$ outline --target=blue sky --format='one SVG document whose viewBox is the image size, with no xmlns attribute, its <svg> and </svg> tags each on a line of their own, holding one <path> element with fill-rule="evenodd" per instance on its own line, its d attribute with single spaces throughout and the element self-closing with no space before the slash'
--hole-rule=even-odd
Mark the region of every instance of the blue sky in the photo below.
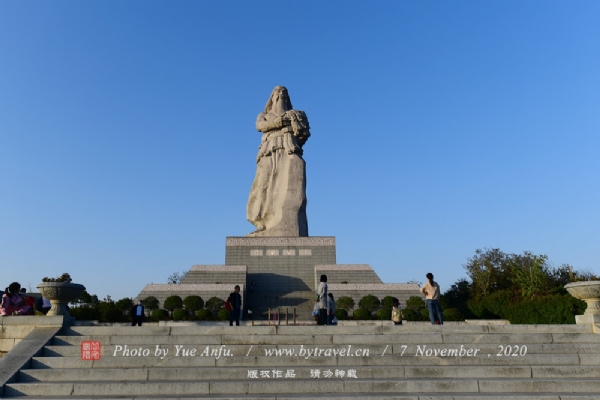
<svg viewBox="0 0 600 400">
<path fill-rule="evenodd" d="M 58 1 L 0 2 L 0 268 L 3 287 L 14 280 L 35 287 L 43 277 L 68 272 L 91 293 L 118 298 L 136 296 L 146 283 L 164 283 L 171 272 L 188 270 L 194 264 L 224 264 L 225 237 L 247 235 L 254 227 L 245 220 L 245 207 L 255 171 L 255 157 L 260 138 L 253 124 L 275 85 L 287 86 L 294 108 L 306 111 L 313 133 L 306 146 L 309 235 L 337 237 L 337 263 L 368 263 L 389 283 L 423 280 L 426 272 L 433 272 L 444 290 L 466 274 L 462 266 L 477 248 L 499 248 L 505 252 L 546 254 L 555 266 L 565 263 L 600 274 L 600 137 L 600 3 L 595 1 L 504 1 L 359 2 Z"/>
</svg>

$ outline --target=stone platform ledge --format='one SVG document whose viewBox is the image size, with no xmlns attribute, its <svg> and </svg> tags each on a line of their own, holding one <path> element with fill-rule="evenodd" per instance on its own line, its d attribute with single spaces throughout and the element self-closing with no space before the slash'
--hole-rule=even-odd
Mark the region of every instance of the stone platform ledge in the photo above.
<svg viewBox="0 0 600 400">
<path fill-rule="evenodd" d="M 147 284 L 142 290 L 142 292 L 174 292 L 211 291 L 231 291 L 235 284 L 231 283 L 232 284 Z M 245 283 L 238 283 L 242 291 L 244 291 Z"/>
<path fill-rule="evenodd" d="M 62 327 L 64 322 L 63 315 L 57 316 L 0 316 L 0 326 L 21 326 L 44 327 Z"/>
<path fill-rule="evenodd" d="M 419 286 L 417 284 L 399 283 L 397 284 L 328 284 L 328 290 L 332 292 L 337 291 L 341 292 L 358 291 L 412 291 L 419 290 Z"/>
<path fill-rule="evenodd" d="M 320 264 L 315 266 L 315 271 L 369 271 L 373 271 L 372 267 L 368 264 Z"/>
<path fill-rule="evenodd" d="M 212 272 L 247 272 L 247 266 L 221 265 L 193 265 L 190 271 Z"/>
<path fill-rule="evenodd" d="M 335 237 L 325 236 L 327 237 L 226 237 L 226 247 L 259 247 L 274 246 L 285 247 L 289 246 L 296 247 L 330 247 L 335 246 Z"/>
<path fill-rule="evenodd" d="M 464 321 L 466 324 L 481 325 L 510 325 L 510 322 L 507 320 L 466 320 Z"/>
<path fill-rule="evenodd" d="M 577 315 L 575 316 L 576 324 L 590 324 L 599 325 L 600 323 L 600 314 L 587 314 L 582 315 Z"/>
</svg>

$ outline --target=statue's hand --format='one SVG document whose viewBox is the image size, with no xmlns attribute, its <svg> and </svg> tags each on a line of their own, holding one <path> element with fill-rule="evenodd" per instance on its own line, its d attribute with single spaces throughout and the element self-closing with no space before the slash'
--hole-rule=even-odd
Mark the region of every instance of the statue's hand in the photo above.
<svg viewBox="0 0 600 400">
<path fill-rule="evenodd" d="M 285 114 L 279 118 L 279 121 L 278 121 L 281 127 L 289 126 L 291 125 L 291 121 Z"/>
</svg>

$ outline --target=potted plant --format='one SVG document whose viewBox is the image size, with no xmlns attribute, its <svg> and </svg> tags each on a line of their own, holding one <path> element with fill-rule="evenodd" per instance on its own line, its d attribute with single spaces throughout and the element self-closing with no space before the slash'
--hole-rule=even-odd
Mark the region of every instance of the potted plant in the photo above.
<svg viewBox="0 0 600 400">
<path fill-rule="evenodd" d="M 64 273 L 59 278 L 51 278 L 45 277 L 40 285 L 37 286 L 42 296 L 48 299 L 52 306 L 47 315 L 51 316 L 56 315 L 62 315 L 69 316 L 67 305 L 71 301 L 78 297 L 85 288 L 86 287 L 80 284 L 72 283 L 72 279 L 68 273 Z"/>
</svg>

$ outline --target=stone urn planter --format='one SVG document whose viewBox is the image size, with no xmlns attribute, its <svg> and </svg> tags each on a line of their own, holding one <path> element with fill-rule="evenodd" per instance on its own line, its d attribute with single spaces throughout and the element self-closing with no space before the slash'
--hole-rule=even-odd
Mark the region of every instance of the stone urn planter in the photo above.
<svg viewBox="0 0 600 400">
<path fill-rule="evenodd" d="M 68 303 L 78 297 L 85 288 L 84 285 L 67 282 L 44 282 L 37 286 L 37 287 L 42 295 L 50 301 L 52 307 L 47 314 L 49 316 L 62 315 L 69 316 L 67 308 Z"/>
<path fill-rule="evenodd" d="M 583 300 L 588 304 L 584 315 L 596 315 L 600 317 L 600 281 L 582 281 L 580 282 L 576 282 L 565 285 L 565 289 L 575 298 Z"/>
</svg>

